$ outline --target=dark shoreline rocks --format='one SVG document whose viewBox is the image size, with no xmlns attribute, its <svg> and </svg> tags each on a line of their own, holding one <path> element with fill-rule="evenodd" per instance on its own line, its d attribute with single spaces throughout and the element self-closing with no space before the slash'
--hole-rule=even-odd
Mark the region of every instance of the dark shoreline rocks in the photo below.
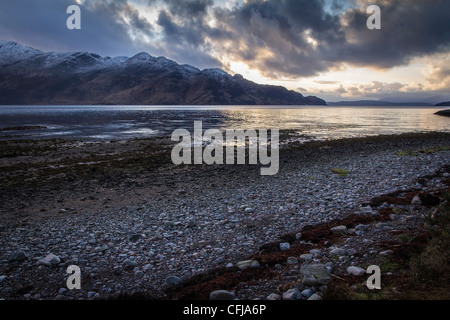
<svg viewBox="0 0 450 320">
<path fill-rule="evenodd" d="M 450 117 L 450 109 L 446 109 L 448 110 L 442 110 L 435 113 L 437 115 L 445 116 Z"/>
<path fill-rule="evenodd" d="M 17 131 L 37 130 L 47 129 L 47 127 L 43 126 L 17 126 L 15 127 L 10 127 L 0 128 L 0 132 Z"/>
</svg>

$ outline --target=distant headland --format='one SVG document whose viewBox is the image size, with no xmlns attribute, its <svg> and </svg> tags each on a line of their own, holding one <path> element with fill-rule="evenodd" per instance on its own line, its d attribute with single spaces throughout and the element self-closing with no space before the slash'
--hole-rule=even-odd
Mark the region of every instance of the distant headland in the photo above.
<svg viewBox="0 0 450 320">
<path fill-rule="evenodd" d="M 435 114 L 443 116 L 447 116 L 450 117 L 450 109 L 446 109 L 448 110 L 442 110 L 435 113 Z"/>
</svg>

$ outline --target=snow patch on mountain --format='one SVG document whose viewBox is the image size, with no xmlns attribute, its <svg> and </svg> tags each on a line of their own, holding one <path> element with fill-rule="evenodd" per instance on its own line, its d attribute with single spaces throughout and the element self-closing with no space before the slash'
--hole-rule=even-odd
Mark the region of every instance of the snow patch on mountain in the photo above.
<svg viewBox="0 0 450 320">
<path fill-rule="evenodd" d="M 189 73 L 196 74 L 202 72 L 199 69 L 194 67 L 190 65 L 185 64 L 181 66 L 185 71 Z"/>
<path fill-rule="evenodd" d="M 61 72 L 65 70 L 77 73 L 82 73 L 112 68 L 121 68 L 134 67 L 143 68 L 149 70 L 162 70 L 172 72 L 181 72 L 184 77 L 190 77 L 202 73 L 221 81 L 232 77 L 222 70 L 217 68 L 201 70 L 190 65 L 180 65 L 174 61 L 163 57 L 154 57 L 144 51 L 131 57 L 120 56 L 116 57 L 103 57 L 95 53 L 83 52 L 68 52 L 64 53 L 50 52 L 44 52 L 9 41 L 0 40 L 0 63 L 5 66 L 20 62 L 20 70 L 31 72 L 35 70 L 40 73 L 45 70 L 50 71 Z"/>
<path fill-rule="evenodd" d="M 127 60 L 127 63 L 131 64 L 136 63 L 140 63 L 151 60 L 155 60 L 154 59 L 151 55 L 147 54 L 149 53 L 141 52 L 132 57 Z"/>
<path fill-rule="evenodd" d="M 229 74 L 222 70 L 218 68 L 213 68 L 209 69 L 204 69 L 202 72 L 207 75 L 212 76 L 219 79 L 224 78 L 231 78 L 231 76 Z"/>
<path fill-rule="evenodd" d="M 36 49 L 29 47 L 21 45 L 13 41 L 0 40 L 0 63 L 7 64 L 14 63 L 21 60 L 28 59 L 32 57 L 42 53 L 42 52 Z"/>
</svg>

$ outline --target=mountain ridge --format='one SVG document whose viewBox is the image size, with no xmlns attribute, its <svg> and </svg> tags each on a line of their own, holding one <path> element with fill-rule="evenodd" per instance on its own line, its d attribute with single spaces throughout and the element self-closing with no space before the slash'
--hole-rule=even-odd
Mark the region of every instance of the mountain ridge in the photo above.
<svg viewBox="0 0 450 320">
<path fill-rule="evenodd" d="M 279 105 L 326 105 L 325 100 L 312 96 L 306 97 L 299 93 L 280 86 L 263 85 L 252 82 L 239 75 L 231 75 L 220 69 L 215 68 L 202 70 L 186 64 L 182 65 L 164 57 L 154 57 L 144 51 L 131 57 L 103 57 L 97 54 L 88 52 L 71 52 L 65 53 L 45 52 L 18 44 L 17 42 L 0 40 L 0 105 L 104 105 Z"/>
</svg>

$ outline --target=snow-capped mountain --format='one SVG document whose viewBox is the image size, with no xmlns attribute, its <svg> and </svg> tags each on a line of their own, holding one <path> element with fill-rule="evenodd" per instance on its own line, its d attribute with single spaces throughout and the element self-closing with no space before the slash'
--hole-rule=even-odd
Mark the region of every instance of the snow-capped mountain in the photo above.
<svg viewBox="0 0 450 320">
<path fill-rule="evenodd" d="M 0 64 L 10 64 L 22 60 L 30 58 L 34 56 L 42 53 L 42 52 L 33 48 L 24 46 L 12 41 L 8 41 L 0 40 Z"/>
<path fill-rule="evenodd" d="M 9 41 L 0 40 L 0 104 L 108 104 L 177 105 L 258 105 L 324 105 L 325 101 L 315 97 L 305 97 L 299 93 L 277 86 L 259 85 L 245 79 L 239 75 L 232 76 L 218 68 L 201 70 L 189 65 L 181 65 L 164 57 L 155 57 L 143 52 L 131 57 L 103 57 L 95 53 L 83 52 L 60 53 L 56 52 L 44 52 Z"/>
</svg>

